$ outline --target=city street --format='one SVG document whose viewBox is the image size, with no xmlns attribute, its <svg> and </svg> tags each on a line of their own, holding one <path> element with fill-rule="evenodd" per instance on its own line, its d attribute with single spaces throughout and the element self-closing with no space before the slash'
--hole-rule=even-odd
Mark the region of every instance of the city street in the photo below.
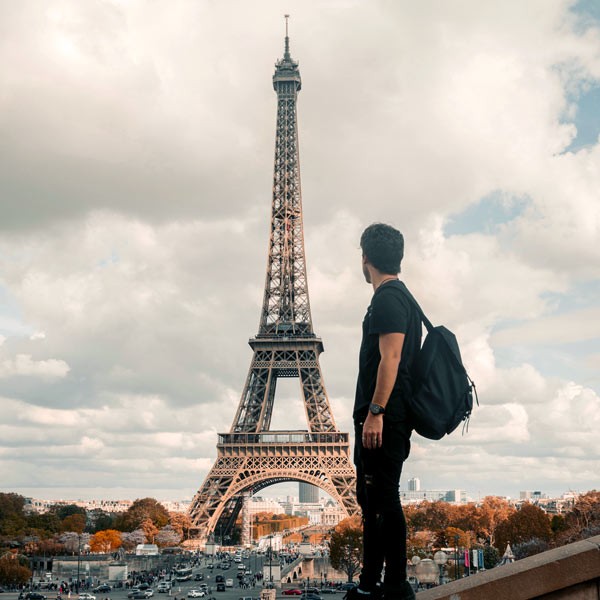
<svg viewBox="0 0 600 600">
<path fill-rule="evenodd" d="M 204 576 L 203 581 L 190 580 L 181 582 L 173 580 L 173 586 L 170 593 L 161 593 L 157 591 L 158 581 L 152 585 L 153 595 L 152 600 L 187 600 L 189 591 L 193 589 L 200 589 L 200 584 L 206 583 L 209 591 L 205 599 L 225 600 L 258 599 L 263 588 L 262 582 L 257 582 L 254 587 L 241 588 L 237 576 L 239 563 L 232 562 L 228 570 L 217 568 L 210 569 L 206 566 L 212 563 L 216 565 L 220 563 L 218 559 L 213 560 L 209 557 L 203 557 L 198 565 L 192 568 L 193 577 L 200 573 Z M 128 600 L 127 595 L 130 589 L 124 588 L 113 588 L 110 592 L 95 592 L 91 590 L 82 590 L 82 593 L 90 593 L 98 600 Z M 265 555 L 253 554 L 248 558 L 242 558 L 242 563 L 246 568 L 246 573 L 262 573 Z M 226 587 L 225 591 L 216 591 L 217 584 L 215 578 L 220 575 L 226 580 L 233 579 L 233 588 Z M 57 591 L 37 590 L 49 600 L 57 600 Z M 285 585 L 281 588 L 276 588 L 277 598 L 288 598 L 281 593 L 283 589 L 302 586 L 302 582 L 298 582 L 297 585 Z M 1 600 L 17 600 L 18 592 L 4 592 Z M 69 598 L 66 594 L 61 595 L 63 600 L 78 600 L 78 595 L 74 593 Z M 180 557 L 173 557 L 173 563 L 179 561 Z"/>
</svg>

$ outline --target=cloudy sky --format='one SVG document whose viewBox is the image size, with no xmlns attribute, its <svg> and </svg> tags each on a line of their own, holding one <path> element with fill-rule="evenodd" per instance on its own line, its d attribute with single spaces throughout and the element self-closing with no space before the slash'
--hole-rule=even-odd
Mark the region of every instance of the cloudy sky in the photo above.
<svg viewBox="0 0 600 600">
<path fill-rule="evenodd" d="M 372 291 L 361 276 L 358 240 L 363 227 L 374 221 L 390 222 L 404 231 L 407 247 L 402 275 L 432 320 L 455 330 L 482 401 L 468 432 L 433 443 L 416 436 L 403 477 L 419 476 L 425 489 L 464 488 L 473 496 L 539 490 L 552 494 L 600 488 L 600 11 L 596 0 L 408 1 L 21 0 L 0 3 L 0 490 L 47 498 L 192 498 L 216 457 L 216 433 L 230 428 L 252 355 L 246 341 L 257 332 L 264 277 L 270 210 L 276 101 L 271 82 L 274 62 L 283 53 L 284 13 L 290 12 L 291 54 L 300 61 L 303 85 L 298 104 L 307 261 L 314 328 L 326 343 L 321 365 L 338 426 L 349 431 L 362 318 Z M 278 390 L 273 427 L 305 427 L 297 380 L 284 380 Z"/>
</svg>

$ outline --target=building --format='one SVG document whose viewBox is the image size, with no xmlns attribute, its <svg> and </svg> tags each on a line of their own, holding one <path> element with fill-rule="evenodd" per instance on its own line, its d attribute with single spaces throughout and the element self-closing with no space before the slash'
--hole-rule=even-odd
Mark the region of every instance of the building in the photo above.
<svg viewBox="0 0 600 600">
<path fill-rule="evenodd" d="M 455 504 L 466 503 L 470 501 L 465 490 L 455 489 L 453 490 L 430 490 L 406 491 L 400 490 L 400 496 L 401 500 L 404 504 L 417 503 L 425 501 L 433 502 L 436 501 L 442 501 Z"/>
<path fill-rule="evenodd" d="M 255 515 L 258 513 L 285 514 L 284 507 L 276 499 L 270 498 L 265 498 L 258 496 L 253 496 L 250 500 L 248 508 L 250 515 Z"/>
<path fill-rule="evenodd" d="M 332 501 L 328 501 L 322 511 L 321 516 L 321 525 L 330 527 L 334 527 L 342 520 L 346 518 L 346 514 L 336 503 Z"/>
<path fill-rule="evenodd" d="M 319 488 L 313 485 L 303 482 L 299 482 L 299 497 L 300 503 L 308 503 L 315 504 L 319 502 Z"/>
<path fill-rule="evenodd" d="M 520 500 L 527 500 L 532 502 L 543 499 L 548 499 L 548 495 L 544 494 L 540 491 L 520 491 Z"/>
<path fill-rule="evenodd" d="M 408 480 L 408 490 L 412 492 L 416 492 L 420 491 L 421 487 L 420 486 L 420 479 L 415 477 L 414 477 Z"/>
</svg>

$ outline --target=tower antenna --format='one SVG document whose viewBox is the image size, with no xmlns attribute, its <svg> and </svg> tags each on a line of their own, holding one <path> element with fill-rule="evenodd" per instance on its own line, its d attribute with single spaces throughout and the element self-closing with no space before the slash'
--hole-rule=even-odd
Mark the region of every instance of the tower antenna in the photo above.
<svg viewBox="0 0 600 600">
<path fill-rule="evenodd" d="M 289 45 L 288 26 L 289 18 L 289 14 L 284 14 L 286 30 L 285 41 L 285 47 L 284 58 L 289 60 L 290 58 Z"/>
</svg>

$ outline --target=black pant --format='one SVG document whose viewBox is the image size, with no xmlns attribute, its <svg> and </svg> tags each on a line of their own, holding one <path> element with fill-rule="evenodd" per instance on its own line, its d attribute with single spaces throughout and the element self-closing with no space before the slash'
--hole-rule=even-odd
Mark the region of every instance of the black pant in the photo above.
<svg viewBox="0 0 600 600">
<path fill-rule="evenodd" d="M 411 428 L 403 421 L 395 422 L 384 417 L 382 443 L 382 447 L 375 449 L 365 449 L 362 444 L 362 427 L 364 419 L 360 419 L 355 422 L 355 439 L 354 460 L 357 470 L 357 499 L 363 514 L 363 566 L 360 577 L 360 588 L 370 592 L 380 580 L 385 561 L 384 591 L 393 596 L 394 592 L 400 591 L 406 580 L 406 538 L 407 534 L 406 523 L 400 500 L 399 483 L 403 463 L 410 453 L 410 438 Z"/>
</svg>

